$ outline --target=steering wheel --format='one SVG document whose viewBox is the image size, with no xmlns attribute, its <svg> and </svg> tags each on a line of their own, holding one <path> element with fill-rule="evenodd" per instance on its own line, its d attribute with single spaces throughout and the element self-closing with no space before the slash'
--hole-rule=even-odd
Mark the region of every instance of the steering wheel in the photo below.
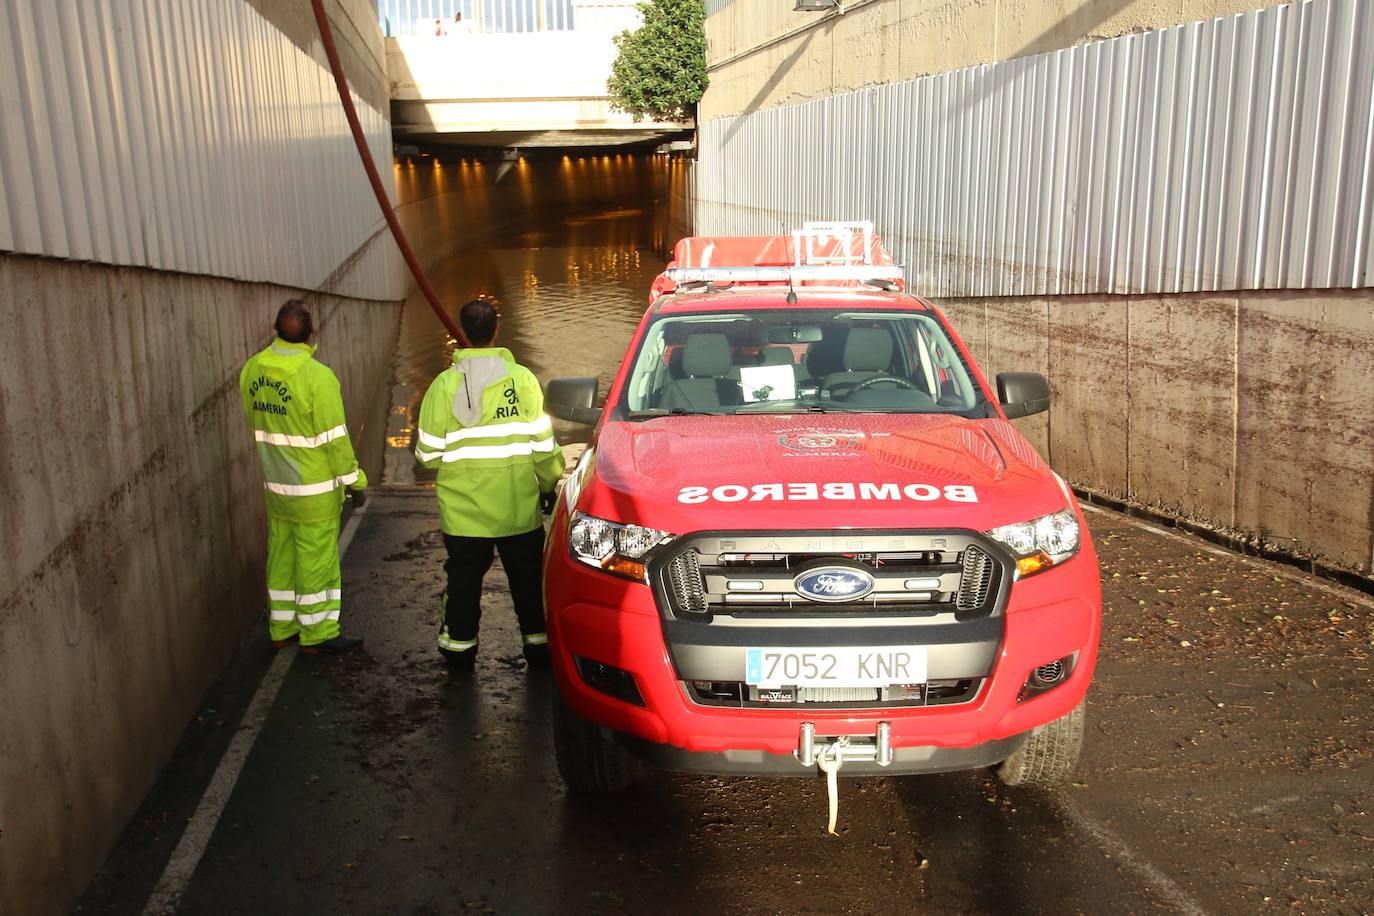
<svg viewBox="0 0 1374 916">
<path fill-rule="evenodd" d="M 852 388 L 845 396 L 849 397 L 858 392 L 866 390 L 875 385 L 885 383 L 893 383 L 907 390 L 917 390 L 916 384 L 908 379 L 892 375 L 878 375 L 854 384 Z"/>
</svg>

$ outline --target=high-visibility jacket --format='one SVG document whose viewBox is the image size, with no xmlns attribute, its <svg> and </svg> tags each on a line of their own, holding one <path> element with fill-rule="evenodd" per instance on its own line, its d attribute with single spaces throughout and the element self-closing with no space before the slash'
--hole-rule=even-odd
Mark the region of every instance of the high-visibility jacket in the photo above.
<svg viewBox="0 0 1374 916">
<path fill-rule="evenodd" d="M 427 391 L 421 407 L 415 457 L 427 468 L 439 470 L 436 483 L 443 532 L 449 535 L 496 538 L 533 531 L 542 524 L 539 506 L 540 492 L 552 492 L 564 468 L 564 459 L 543 409 L 542 391 L 532 372 L 516 363 L 506 347 L 460 349 L 454 353 L 452 366 L 438 376 Z"/>
<path fill-rule="evenodd" d="M 248 424 L 254 436 L 269 516 L 289 521 L 308 522 L 338 518 L 346 489 L 364 489 L 368 480 L 358 464 L 347 431 L 339 382 L 331 369 L 313 359 L 314 345 L 287 342 L 277 337 L 271 345 L 249 359 L 240 373 L 240 392 Z"/>
</svg>

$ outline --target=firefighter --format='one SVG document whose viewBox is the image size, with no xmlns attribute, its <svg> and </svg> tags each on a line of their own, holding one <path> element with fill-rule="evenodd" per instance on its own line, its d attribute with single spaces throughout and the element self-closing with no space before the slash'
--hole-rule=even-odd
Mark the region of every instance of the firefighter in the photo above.
<svg viewBox="0 0 1374 916">
<path fill-rule="evenodd" d="M 460 323 L 471 346 L 455 351 L 451 365 L 430 385 L 421 406 L 416 457 L 426 468 L 438 470 L 436 487 L 447 560 L 447 586 L 443 596 L 437 648 L 449 664 L 458 670 L 471 670 L 477 654 L 482 580 L 493 561 L 493 547 L 500 553 L 522 635 L 524 656 L 531 667 L 549 664 L 541 584 L 543 539 L 541 509 L 552 503 L 554 488 L 564 468 L 564 458 L 544 412 L 541 387 L 531 372 L 517 363 L 508 349 L 493 346 L 500 324 L 493 303 L 476 299 L 460 308 Z"/>
<path fill-rule="evenodd" d="M 275 322 L 276 340 L 248 360 L 240 373 L 240 389 L 243 406 L 254 438 L 265 494 L 269 528 L 267 577 L 272 645 L 280 649 L 298 638 L 303 653 L 340 652 L 355 648 L 363 639 L 340 634 L 341 576 L 338 547 L 340 514 L 346 491 L 359 506 L 368 480 L 358 464 L 348 436 L 339 382 L 331 369 L 312 358 L 316 347 L 309 342 L 313 332 L 311 313 L 303 300 L 293 298 L 281 306 Z"/>
</svg>

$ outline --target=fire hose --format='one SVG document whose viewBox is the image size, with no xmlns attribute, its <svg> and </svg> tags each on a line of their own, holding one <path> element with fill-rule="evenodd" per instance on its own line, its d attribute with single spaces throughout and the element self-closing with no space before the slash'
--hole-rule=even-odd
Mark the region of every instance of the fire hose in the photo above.
<svg viewBox="0 0 1374 916">
<path fill-rule="evenodd" d="M 398 220 L 366 141 L 351 95 L 324 6 L 324 0 L 311 0 L 315 18 L 343 108 L 360 158 L 379 206 L 400 252 L 416 282 L 437 316 L 460 347 L 467 347 L 468 343 L 459 326 L 444 309 L 437 294 L 420 264 Z"/>
</svg>

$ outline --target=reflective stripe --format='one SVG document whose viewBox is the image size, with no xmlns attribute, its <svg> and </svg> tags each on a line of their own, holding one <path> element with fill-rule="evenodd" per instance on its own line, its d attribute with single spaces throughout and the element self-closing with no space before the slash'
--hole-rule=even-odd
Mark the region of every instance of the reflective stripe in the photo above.
<svg viewBox="0 0 1374 916">
<path fill-rule="evenodd" d="M 262 430 L 255 430 L 255 438 L 257 442 L 274 445 L 301 448 L 315 448 L 347 435 L 347 428 L 342 424 L 331 429 L 312 437 L 299 436 L 279 433 L 273 433 Z"/>
<path fill-rule="evenodd" d="M 345 475 L 315 484 L 287 484 L 264 481 L 264 488 L 269 491 L 283 496 L 310 496 L 330 492 L 341 486 L 347 486 L 357 482 L 360 473 L 356 470 Z"/>
<path fill-rule="evenodd" d="M 464 428 L 447 433 L 444 438 L 419 430 L 419 437 L 421 444 L 429 448 L 442 450 L 450 444 L 467 439 L 482 438 L 497 438 L 520 434 L 535 436 L 552 430 L 551 419 L 546 415 L 531 421 L 517 421 Z"/>
<path fill-rule="evenodd" d="M 296 596 L 294 591 L 288 590 L 277 590 L 269 589 L 269 599 L 281 601 L 295 601 Z"/>
<path fill-rule="evenodd" d="M 470 650 L 476 647 L 478 644 L 477 640 L 469 641 L 460 641 L 454 640 L 441 633 L 438 638 L 438 644 L 440 648 L 448 650 L 461 652 Z"/>
<path fill-rule="evenodd" d="M 432 435 L 422 430 L 419 430 L 419 439 L 421 444 L 430 448 L 442 450 L 446 445 L 445 440 L 440 437 Z"/>
<path fill-rule="evenodd" d="M 530 646 L 547 644 L 548 640 L 546 633 L 537 633 L 522 636 L 524 644 Z"/>
<path fill-rule="evenodd" d="M 441 452 L 427 452 L 418 447 L 415 450 L 415 456 L 422 462 L 435 459 L 441 457 L 443 453 Z"/>
<path fill-rule="evenodd" d="M 338 620 L 341 612 L 337 609 L 333 610 L 323 611 L 311 614 L 296 614 L 297 618 L 300 623 L 305 626 L 311 626 L 329 620 Z"/>
<path fill-rule="evenodd" d="M 291 610 L 281 611 L 283 610 L 272 610 L 270 613 L 270 619 L 277 621 L 283 621 L 288 622 L 293 621 L 296 617 L 295 611 Z"/>
<path fill-rule="evenodd" d="M 295 599 L 298 606 L 304 606 L 321 603 L 327 600 L 341 600 L 341 589 L 329 589 L 312 594 L 299 596 Z"/>
<path fill-rule="evenodd" d="M 538 452 L 552 452 L 556 445 L 553 438 L 532 442 L 528 441 L 489 446 L 465 446 L 442 454 L 444 463 L 448 463 L 466 459 L 488 459 L 528 455 Z"/>
</svg>

